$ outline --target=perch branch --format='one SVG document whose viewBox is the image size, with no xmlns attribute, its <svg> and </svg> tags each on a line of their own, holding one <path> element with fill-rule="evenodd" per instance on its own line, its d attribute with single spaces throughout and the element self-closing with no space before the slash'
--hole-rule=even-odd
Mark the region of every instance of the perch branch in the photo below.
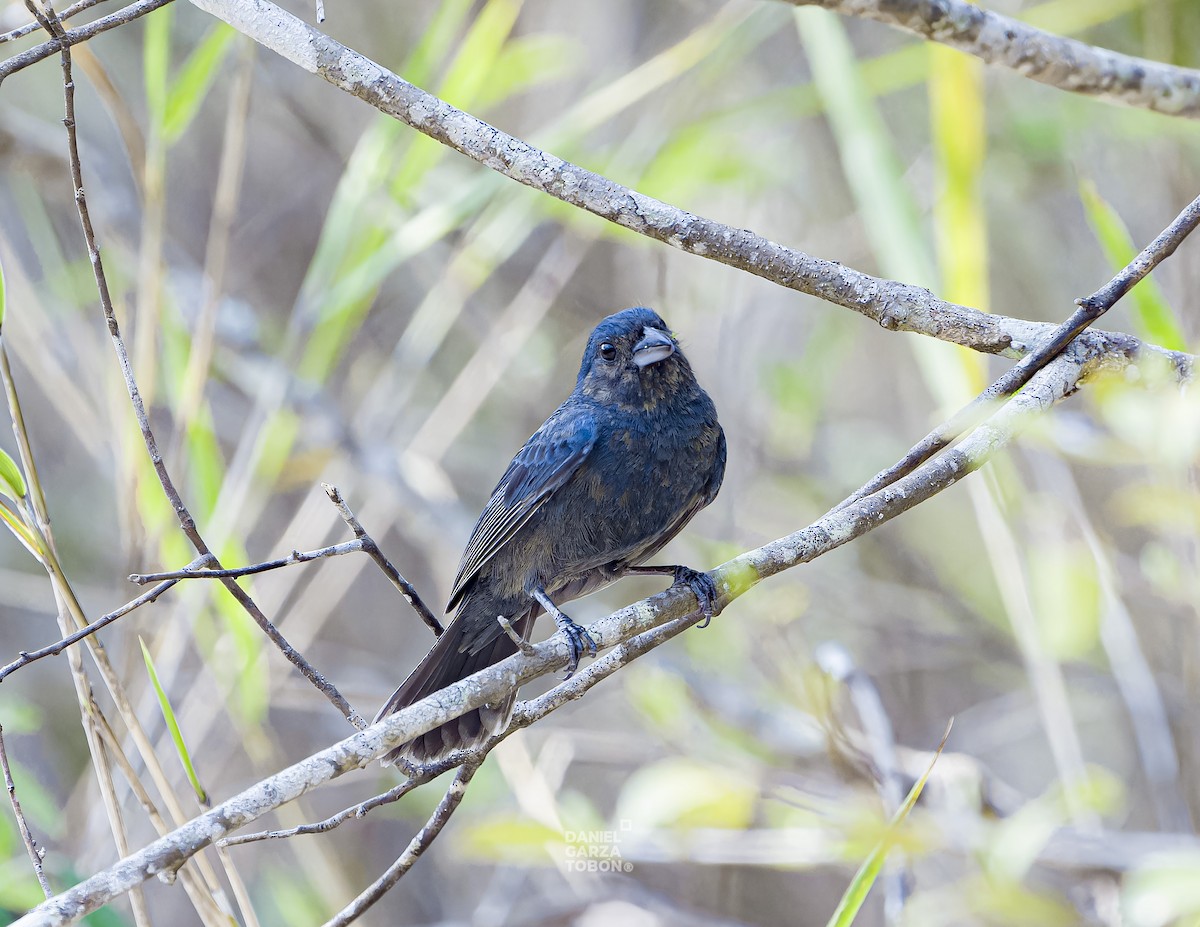
<svg viewBox="0 0 1200 927">
<path fill-rule="evenodd" d="M 524 654 L 519 653 L 440 691 L 267 778 L 38 907 L 16 923 L 24 927 L 49 927 L 73 922 L 158 873 L 170 873 L 210 843 L 331 780 L 368 763 L 401 744 L 482 704 L 499 701 L 521 684 L 566 665 L 569 647 L 557 634 Z M 807 528 L 739 556 L 711 573 L 719 592 L 718 612 L 765 578 L 811 560 L 854 539 L 948 487 L 982 465 L 1014 436 L 1023 421 L 1048 408 L 1073 388 L 1088 359 L 1074 348 L 1037 375 L 1028 386 L 961 442 L 894 485 L 839 511 L 832 511 Z M 674 588 L 627 607 L 593 624 L 588 631 L 606 649 L 645 633 L 646 646 L 654 646 L 702 619 L 694 594 L 686 588 Z M 542 706 L 555 706 L 576 697 L 637 655 L 620 646 L 540 699 Z"/>
</svg>

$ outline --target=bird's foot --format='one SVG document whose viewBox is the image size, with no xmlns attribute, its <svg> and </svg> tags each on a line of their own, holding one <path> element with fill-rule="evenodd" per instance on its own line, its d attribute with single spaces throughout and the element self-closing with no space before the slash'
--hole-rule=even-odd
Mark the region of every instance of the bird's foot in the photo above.
<svg viewBox="0 0 1200 927">
<path fill-rule="evenodd" d="M 704 619 L 697 627 L 702 629 L 708 626 L 714 616 L 719 595 L 715 582 L 708 573 L 699 571 L 681 565 L 675 567 L 673 585 L 686 585 L 694 594 L 698 601 L 700 611 L 704 614 Z"/>
<path fill-rule="evenodd" d="M 563 680 L 570 678 L 576 671 L 581 657 L 585 649 L 594 657 L 598 651 L 597 644 L 588 631 L 557 609 L 553 615 L 556 626 L 566 637 L 570 650 L 571 655 Z"/>
</svg>

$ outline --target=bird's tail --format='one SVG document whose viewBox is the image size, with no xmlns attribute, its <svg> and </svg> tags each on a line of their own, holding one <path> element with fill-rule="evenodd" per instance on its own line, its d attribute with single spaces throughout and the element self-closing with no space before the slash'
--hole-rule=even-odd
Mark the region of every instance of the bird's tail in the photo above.
<svg viewBox="0 0 1200 927">
<path fill-rule="evenodd" d="M 470 619 L 476 609 L 460 608 L 459 613 L 438 638 L 434 645 L 410 675 L 388 700 L 376 715 L 375 722 L 517 652 L 516 644 L 496 626 L 497 633 L 480 641 L 475 622 Z M 383 764 L 390 765 L 402 757 L 421 764 L 436 760 L 456 750 L 475 746 L 506 727 L 511 716 L 516 696 L 515 691 L 501 702 L 485 704 L 403 744 L 383 757 Z M 539 609 L 534 607 L 509 618 L 517 634 L 527 640 Z"/>
</svg>

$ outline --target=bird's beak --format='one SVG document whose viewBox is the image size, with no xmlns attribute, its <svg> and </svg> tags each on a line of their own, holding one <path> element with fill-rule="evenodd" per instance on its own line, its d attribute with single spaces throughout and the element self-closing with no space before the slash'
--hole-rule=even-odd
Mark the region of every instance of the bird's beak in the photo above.
<svg viewBox="0 0 1200 927">
<path fill-rule="evenodd" d="M 640 368 L 662 361 L 673 354 L 676 349 L 675 343 L 669 334 L 655 328 L 645 327 L 643 331 L 643 338 L 633 347 L 633 362 Z"/>
</svg>

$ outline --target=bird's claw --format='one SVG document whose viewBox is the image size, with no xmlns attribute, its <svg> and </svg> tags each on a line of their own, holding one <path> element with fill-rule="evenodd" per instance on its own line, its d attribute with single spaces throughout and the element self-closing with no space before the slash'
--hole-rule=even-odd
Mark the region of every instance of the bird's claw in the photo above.
<svg viewBox="0 0 1200 927">
<path fill-rule="evenodd" d="M 694 570 L 685 566 L 679 566 L 675 568 L 674 585 L 686 585 L 696 597 L 699 604 L 699 610 L 704 614 L 704 619 L 697 627 L 702 629 L 708 626 L 715 614 L 715 608 L 719 595 L 715 582 L 708 573 Z"/>
<path fill-rule="evenodd" d="M 555 621 L 558 628 L 566 637 L 570 650 L 570 659 L 563 679 L 569 679 L 576 671 L 581 657 L 585 649 L 594 657 L 598 651 L 597 644 L 588 631 L 565 615 L 560 614 L 555 616 Z"/>
</svg>

